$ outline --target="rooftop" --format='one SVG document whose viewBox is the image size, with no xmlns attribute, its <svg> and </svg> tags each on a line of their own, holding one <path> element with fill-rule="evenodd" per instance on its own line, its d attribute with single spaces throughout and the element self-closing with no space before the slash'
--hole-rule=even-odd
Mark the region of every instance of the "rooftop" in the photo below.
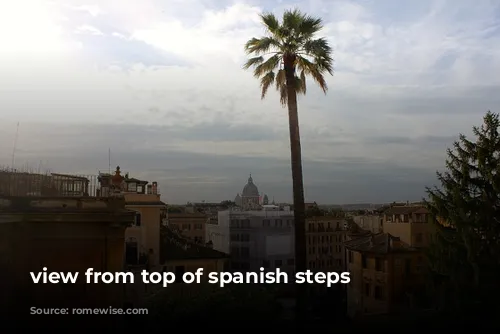
<svg viewBox="0 0 500 334">
<path fill-rule="evenodd" d="M 167 205 L 165 202 L 161 201 L 126 201 L 126 205 L 131 206 L 160 206 L 167 207 Z"/>
<path fill-rule="evenodd" d="M 256 217 L 278 217 L 283 216 L 290 217 L 294 215 L 294 212 L 290 210 L 242 210 L 238 208 L 233 208 L 223 211 L 219 211 L 219 214 L 226 214 L 231 216 Z"/>
<path fill-rule="evenodd" d="M 202 218 L 207 219 L 209 216 L 205 214 L 199 212 L 195 212 L 191 213 L 188 212 L 184 213 L 168 213 L 168 218 Z"/>
<path fill-rule="evenodd" d="M 163 263 L 170 260 L 180 260 L 213 259 L 224 259 L 230 256 L 227 254 L 202 245 L 197 244 L 185 238 L 179 233 L 167 227 L 163 227 L 162 232 L 160 248 L 160 261 Z"/>
<path fill-rule="evenodd" d="M 322 221 L 327 221 L 342 222 L 346 221 L 346 219 L 332 216 L 315 216 L 311 217 L 307 217 L 306 220 L 307 222 Z"/>
<path fill-rule="evenodd" d="M 386 215 L 391 215 L 408 214 L 421 213 L 426 214 L 430 212 L 422 205 L 402 205 L 400 206 L 393 206 L 384 211 L 385 216 Z"/>
<path fill-rule="evenodd" d="M 124 193 L 133 194 L 159 194 L 158 186 L 156 182 L 149 183 L 148 181 L 144 181 L 128 177 L 127 173 L 124 178 L 120 174 L 119 166 L 114 173 L 99 173 L 99 175 L 74 175 L 58 173 L 45 173 L 29 171 L 21 171 L 14 169 L 0 167 L 0 196 L 11 196 L 56 197 L 108 197 L 115 188 Z"/>
<path fill-rule="evenodd" d="M 362 252 L 375 253 L 382 254 L 402 252 L 407 252 L 416 251 L 416 249 L 411 247 L 405 243 L 402 242 L 399 237 L 395 237 L 388 233 L 379 233 L 377 234 L 371 234 L 367 235 L 347 241 L 344 244 L 347 249 Z"/>
<path fill-rule="evenodd" d="M 114 198 L 108 198 L 70 197 L 72 198 L 57 196 L 47 197 L 23 196 L 0 196 L 0 210 L 3 212 L 23 212 L 32 211 L 69 212 L 92 211 L 113 211 L 117 209 L 123 209 L 125 212 L 124 202 Z"/>
</svg>

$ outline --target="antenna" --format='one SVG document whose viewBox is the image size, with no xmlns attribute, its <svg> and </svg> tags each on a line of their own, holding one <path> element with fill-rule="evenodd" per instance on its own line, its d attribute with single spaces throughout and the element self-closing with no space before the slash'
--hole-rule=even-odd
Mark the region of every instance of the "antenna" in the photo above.
<svg viewBox="0 0 500 334">
<path fill-rule="evenodd" d="M 15 156 L 17 145 L 19 130 L 19 122 L 17 122 L 17 125 L 15 138 L 13 147 L 12 158 L 11 165 L 11 169 L 14 170 Z"/>
</svg>

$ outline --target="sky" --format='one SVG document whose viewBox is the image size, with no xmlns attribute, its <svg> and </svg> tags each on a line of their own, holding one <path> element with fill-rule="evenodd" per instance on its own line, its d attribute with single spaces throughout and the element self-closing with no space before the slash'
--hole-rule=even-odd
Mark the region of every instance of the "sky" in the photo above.
<svg viewBox="0 0 500 334">
<path fill-rule="evenodd" d="M 480 125 L 486 111 L 500 112 L 500 2 L 496 0 L 422 0 L 418 1 L 376 0 L 343 1 L 329 0 L 290 1 L 170 0 L 53 0 L 15 0 L 0 3 L 0 165 L 11 167 L 15 145 L 14 166 L 91 176 L 109 169 L 108 153 L 111 149 L 111 165 L 120 167 L 135 177 L 158 182 L 164 201 L 176 203 L 233 199 L 242 189 L 251 173 L 259 191 L 280 202 L 292 201 L 287 111 L 279 103 L 278 95 L 271 91 L 264 101 L 260 99 L 259 84 L 250 71 L 242 70 L 246 57 L 242 46 L 248 39 L 265 35 L 258 14 L 271 11 L 280 17 L 285 9 L 297 8 L 323 19 L 325 27 L 318 36 L 327 38 L 334 50 L 335 74 L 326 78 L 330 88 L 326 95 L 309 83 L 307 96 L 299 97 L 299 107 L 306 200 L 323 204 L 376 203 L 422 199 L 426 187 L 436 184 L 435 172 L 444 166 L 446 151 L 461 132 L 469 136 L 473 125 Z M 20 123 L 16 146 L 16 125 Z"/>
</svg>

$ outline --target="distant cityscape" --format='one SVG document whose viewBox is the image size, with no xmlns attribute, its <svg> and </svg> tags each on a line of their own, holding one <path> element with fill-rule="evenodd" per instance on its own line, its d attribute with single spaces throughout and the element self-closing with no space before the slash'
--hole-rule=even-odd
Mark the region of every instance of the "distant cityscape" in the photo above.
<svg viewBox="0 0 500 334">
<path fill-rule="evenodd" d="M 178 276 L 201 267 L 207 271 L 234 271 L 241 272 L 279 269 L 292 274 L 295 269 L 293 204 L 276 203 L 260 192 L 251 174 L 233 201 L 228 200 L 220 203 L 190 203 L 180 206 L 169 205 L 162 201 L 157 183 L 134 178 L 117 167 L 114 173 L 101 173 L 95 176 L 25 173 L 4 169 L 0 174 L 0 194 L 4 203 L 0 215 L 5 222 L 15 212 L 22 214 L 27 228 L 43 229 L 48 245 L 33 236 L 28 256 L 32 265 L 30 270 L 37 271 L 39 263 L 62 270 L 70 263 L 82 270 L 92 266 L 96 271 L 125 270 L 138 273 L 142 270 L 174 273 Z M 427 219 L 428 212 L 421 204 L 403 203 L 382 204 L 320 205 L 310 201 L 306 205 L 307 219 L 306 224 L 308 269 L 315 272 L 338 271 L 351 271 L 353 283 L 344 290 L 337 291 L 349 315 L 355 317 L 365 314 L 374 314 L 404 307 L 412 310 L 418 306 L 411 301 L 417 288 L 424 284 L 421 268 L 423 259 L 421 250 L 430 240 Z M 142 305 L 161 287 L 137 283 L 126 287 L 112 295 L 95 293 L 93 302 Z M 96 262 L 65 262 L 78 255 L 82 248 L 75 246 L 83 232 L 92 245 L 87 251 L 95 254 Z M 102 241 L 101 232 L 93 227 L 97 223 L 115 227 L 111 236 L 107 231 L 106 243 L 96 247 Z M 391 281 L 412 277 L 411 285 L 393 286 Z M 15 280 L 26 282 L 25 270 L 15 273 Z M 59 296 L 50 291 L 50 300 L 64 300 L 67 290 Z M 48 256 L 55 246 L 65 257 Z M 410 297 L 397 301 L 394 296 L 403 292 Z M 388 271 L 395 264 L 402 267 L 401 272 Z M 364 282 L 367 271 L 360 268 L 369 269 L 373 278 Z M 11 231 L 9 238 L 27 238 Z M 66 230 L 64 239 L 57 238 L 62 228 Z M 51 218 L 42 223 L 37 223 L 42 216 Z M 54 226 L 53 221 L 65 222 Z M 31 197 L 38 201 L 25 201 Z"/>
</svg>

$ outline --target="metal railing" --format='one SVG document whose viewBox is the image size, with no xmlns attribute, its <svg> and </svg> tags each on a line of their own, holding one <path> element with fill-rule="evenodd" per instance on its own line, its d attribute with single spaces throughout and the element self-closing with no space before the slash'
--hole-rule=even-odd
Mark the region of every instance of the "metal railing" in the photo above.
<svg viewBox="0 0 500 334">
<path fill-rule="evenodd" d="M 98 176 L 94 175 L 72 175 L 52 173 L 42 173 L 28 172 L 13 170 L 0 170 L 0 196 L 20 196 L 65 197 L 75 197 L 96 196 L 100 187 Z"/>
</svg>

